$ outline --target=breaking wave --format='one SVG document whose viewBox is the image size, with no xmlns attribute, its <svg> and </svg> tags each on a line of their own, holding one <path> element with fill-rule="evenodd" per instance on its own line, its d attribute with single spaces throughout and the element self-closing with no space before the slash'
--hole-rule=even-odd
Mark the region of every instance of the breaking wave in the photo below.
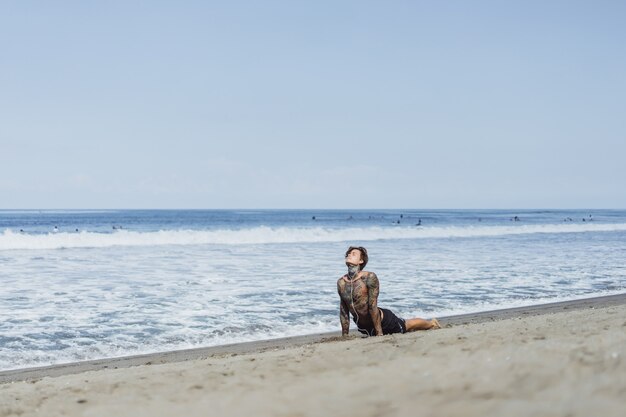
<svg viewBox="0 0 626 417">
<path fill-rule="evenodd" d="M 403 227 L 377 227 L 336 229 L 319 227 L 308 228 L 302 227 L 273 227 L 262 226 L 242 229 L 194 230 L 164 230 L 148 232 L 140 232 L 124 230 L 118 230 L 112 233 L 91 232 L 34 234 L 15 232 L 9 229 L 0 234 L 0 250 L 31 250 L 71 248 L 97 248 L 119 246 L 148 246 L 221 244 L 229 245 L 254 244 L 299 243 L 365 241 L 400 239 L 484 237 L 542 233 L 574 233 L 626 231 L 626 223 L 610 224 L 592 224 L 564 224 L 493 226 Z"/>
</svg>

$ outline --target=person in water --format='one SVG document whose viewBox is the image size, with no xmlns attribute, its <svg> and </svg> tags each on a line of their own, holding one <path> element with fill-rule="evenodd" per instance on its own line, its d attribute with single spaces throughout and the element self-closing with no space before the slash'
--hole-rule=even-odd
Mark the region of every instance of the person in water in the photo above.
<svg viewBox="0 0 626 417">
<path fill-rule="evenodd" d="M 375 273 L 364 270 L 368 260 L 367 250 L 363 247 L 354 247 L 350 246 L 345 255 L 345 262 L 349 272 L 337 281 L 337 287 L 340 300 L 340 318 L 342 330 L 342 336 L 348 336 L 351 314 L 359 332 L 370 336 L 374 336 L 442 328 L 436 319 L 427 320 L 419 318 L 405 319 L 399 318 L 390 310 L 378 307 L 379 281 Z"/>
</svg>

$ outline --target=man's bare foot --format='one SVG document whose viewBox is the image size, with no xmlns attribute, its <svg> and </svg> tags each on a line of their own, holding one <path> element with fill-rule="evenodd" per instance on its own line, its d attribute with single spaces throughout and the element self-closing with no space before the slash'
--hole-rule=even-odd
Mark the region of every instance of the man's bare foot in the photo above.
<svg viewBox="0 0 626 417">
<path fill-rule="evenodd" d="M 433 330 L 436 329 L 441 329 L 441 326 L 437 319 L 434 318 L 430 320 L 431 327 L 429 329 Z"/>
</svg>

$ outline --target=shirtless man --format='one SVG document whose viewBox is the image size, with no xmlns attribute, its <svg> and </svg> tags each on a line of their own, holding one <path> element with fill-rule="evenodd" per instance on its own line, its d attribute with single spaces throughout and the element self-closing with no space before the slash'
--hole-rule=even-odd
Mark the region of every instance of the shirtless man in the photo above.
<svg viewBox="0 0 626 417">
<path fill-rule="evenodd" d="M 402 333 L 420 330 L 439 329 L 441 324 L 435 319 L 427 320 L 416 318 L 406 320 L 399 318 L 390 310 L 379 308 L 377 304 L 379 292 L 379 282 L 376 274 L 363 270 L 368 261 L 368 255 L 366 249 L 362 247 L 349 247 L 346 253 L 345 261 L 348 268 L 348 273 L 339 279 L 337 283 L 338 292 L 340 297 L 340 318 L 342 330 L 342 336 L 347 336 L 349 332 L 350 318 L 350 312 L 356 324 L 358 331 L 369 336 L 377 336 L 395 333 Z"/>
</svg>

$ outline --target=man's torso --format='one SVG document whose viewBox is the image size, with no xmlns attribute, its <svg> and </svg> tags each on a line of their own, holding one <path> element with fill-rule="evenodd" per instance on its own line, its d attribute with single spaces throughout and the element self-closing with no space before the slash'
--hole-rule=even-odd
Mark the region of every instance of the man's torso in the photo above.
<svg viewBox="0 0 626 417">
<path fill-rule="evenodd" d="M 357 278 L 350 281 L 346 275 L 338 280 L 338 291 L 342 301 L 347 305 L 355 323 L 358 327 L 367 328 L 372 327 L 373 324 L 369 309 L 369 298 L 368 289 L 366 281 L 372 273 L 366 271 L 362 271 Z"/>
</svg>

